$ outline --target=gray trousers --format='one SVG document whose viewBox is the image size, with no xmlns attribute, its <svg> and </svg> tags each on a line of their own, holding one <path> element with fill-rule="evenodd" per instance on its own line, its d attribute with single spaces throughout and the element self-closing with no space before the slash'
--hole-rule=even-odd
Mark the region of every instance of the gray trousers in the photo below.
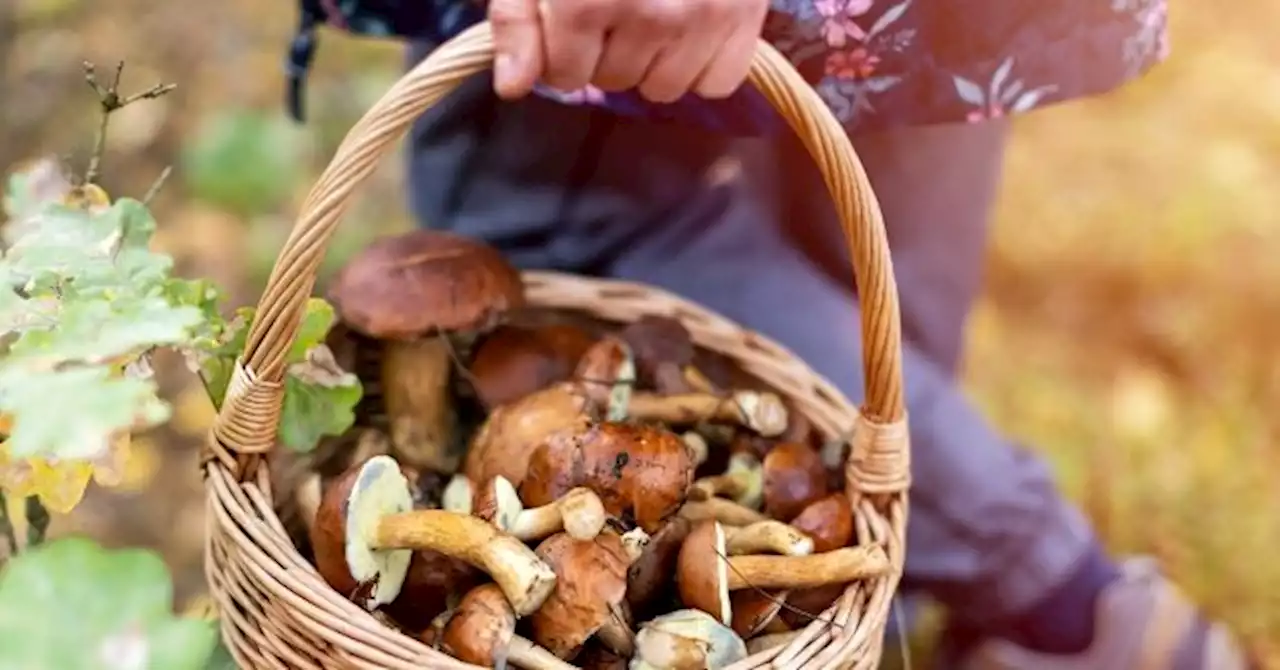
<svg viewBox="0 0 1280 670">
<path fill-rule="evenodd" d="M 669 289 L 781 342 L 858 402 L 862 396 L 858 307 L 839 229 L 824 189 L 807 157 L 789 141 L 728 138 L 693 128 L 642 121 L 536 99 L 499 104 L 489 92 L 490 80 L 479 76 L 420 121 L 411 138 L 409 184 L 413 209 L 421 224 L 480 237 L 499 247 L 520 266 L 636 280 Z M 1080 513 L 1061 498 L 1044 463 L 994 430 L 960 392 L 955 379 L 966 318 L 979 286 L 989 210 L 996 189 L 1006 128 L 996 125 L 910 129 L 854 139 L 886 214 L 902 303 L 906 387 L 914 457 L 905 587 L 922 590 L 947 606 L 957 619 L 976 626 L 1019 613 L 1062 581 L 1094 540 Z M 728 155 L 740 159 L 740 171 L 722 160 Z"/>
</svg>

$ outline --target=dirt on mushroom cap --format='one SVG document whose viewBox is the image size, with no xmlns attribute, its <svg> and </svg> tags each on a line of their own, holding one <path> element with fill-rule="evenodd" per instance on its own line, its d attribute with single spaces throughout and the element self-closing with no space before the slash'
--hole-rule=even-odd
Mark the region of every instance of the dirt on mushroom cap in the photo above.
<svg viewBox="0 0 1280 670">
<path fill-rule="evenodd" d="M 521 498 L 529 507 L 550 504 L 575 487 L 584 486 L 596 491 L 609 515 L 621 518 L 632 516 L 639 527 L 652 535 L 680 507 L 693 480 L 694 466 L 691 454 L 677 435 L 663 428 L 615 422 L 603 422 L 579 431 L 564 431 L 551 435 L 536 447 L 529 459 L 529 466 L 520 488 Z"/>
<path fill-rule="evenodd" d="M 344 266 L 333 279 L 327 296 L 345 323 L 358 332 L 377 339 L 413 339 L 440 330 L 478 330 L 494 325 L 499 314 L 524 305 L 524 286 L 519 272 L 496 249 L 475 239 L 443 231 L 415 230 L 408 233 L 381 238 L 368 246 Z"/>
<path fill-rule="evenodd" d="M 576 540 L 564 533 L 556 534 L 539 544 L 534 552 L 553 568 L 557 576 L 555 589 L 539 610 L 529 617 L 534 641 L 561 658 L 569 658 L 603 625 L 619 612 L 619 605 L 625 601 L 628 571 L 630 560 L 618 535 L 606 532 L 591 540 Z"/>
</svg>

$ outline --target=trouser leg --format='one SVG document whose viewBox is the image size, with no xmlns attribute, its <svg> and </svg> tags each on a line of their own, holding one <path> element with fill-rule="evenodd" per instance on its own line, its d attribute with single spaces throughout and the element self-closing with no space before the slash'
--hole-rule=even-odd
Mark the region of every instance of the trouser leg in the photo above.
<svg viewBox="0 0 1280 670">
<path fill-rule="evenodd" d="M 416 131 L 410 164 L 414 206 L 424 223 L 483 237 L 507 251 L 520 265 L 624 277 L 668 288 L 780 341 L 856 400 L 862 397 L 857 307 L 853 294 L 817 268 L 783 234 L 757 184 L 709 169 L 730 147 L 726 140 L 695 130 L 624 119 L 538 100 L 496 105 L 483 81 L 452 99 L 453 109 L 429 115 Z M 1019 612 L 1064 579 L 1093 539 L 1080 514 L 1059 496 L 1043 463 L 995 433 L 955 387 L 950 375 L 908 342 L 903 353 L 915 459 L 907 575 L 965 619 L 980 622 Z"/>
</svg>

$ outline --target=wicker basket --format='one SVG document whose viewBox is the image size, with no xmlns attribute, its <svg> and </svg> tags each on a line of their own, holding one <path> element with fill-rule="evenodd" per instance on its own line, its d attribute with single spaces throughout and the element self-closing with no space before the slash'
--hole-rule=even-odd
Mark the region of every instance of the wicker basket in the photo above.
<svg viewBox="0 0 1280 670">
<path fill-rule="evenodd" d="M 491 32 L 483 23 L 442 46 L 404 77 L 354 126 L 310 194 L 270 276 L 234 380 L 211 433 L 205 463 L 208 508 L 207 577 L 221 611 L 222 632 L 236 660 L 243 668 L 378 668 L 469 667 L 387 627 L 331 589 L 291 543 L 273 509 L 273 495 L 262 456 L 272 447 L 281 407 L 285 353 L 294 337 L 327 242 L 355 192 L 420 114 L 466 78 L 488 66 L 492 57 Z M 859 413 L 834 387 L 782 347 L 690 302 L 648 286 L 539 272 L 526 274 L 529 302 L 535 306 L 573 310 L 606 321 L 628 322 L 647 315 L 671 316 L 683 322 L 700 346 L 723 355 L 786 397 L 825 436 L 853 435 L 845 475 L 860 542 L 883 542 L 894 567 L 889 576 L 854 584 L 825 614 L 788 643 L 756 654 L 735 666 L 873 668 L 880 660 L 885 626 L 903 562 L 909 453 L 900 366 L 900 331 L 896 290 L 882 219 L 863 170 L 842 128 L 786 60 L 769 46 L 761 42 L 749 77 L 791 124 L 823 172 L 847 234 L 861 296 L 866 405 Z"/>
</svg>

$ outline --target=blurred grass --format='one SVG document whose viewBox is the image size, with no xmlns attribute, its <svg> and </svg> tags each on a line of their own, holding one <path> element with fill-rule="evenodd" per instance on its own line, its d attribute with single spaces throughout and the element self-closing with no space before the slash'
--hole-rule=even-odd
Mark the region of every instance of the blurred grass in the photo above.
<svg viewBox="0 0 1280 670">
<path fill-rule="evenodd" d="M 1057 106 L 1020 119 L 1008 164 L 984 299 L 971 326 L 966 383 L 996 422 L 1053 459 L 1066 491 L 1083 505 L 1110 546 L 1118 551 L 1154 553 L 1184 588 L 1243 634 L 1268 667 L 1280 668 L 1280 568 L 1268 558 L 1280 549 L 1280 416 L 1268 410 L 1280 404 L 1280 223 L 1280 48 L 1269 27 L 1280 24 L 1280 4 L 1249 0 L 1224 11 L 1208 4 L 1173 3 L 1174 57 L 1145 79 L 1105 98 Z M 159 201 L 162 240 L 187 273 L 210 276 L 232 288 L 237 305 L 255 297 L 307 186 L 353 121 L 393 80 L 401 63 L 398 47 L 325 35 L 307 95 L 312 118 L 303 131 L 282 126 L 280 61 L 293 20 L 291 2 L 153 3 L 140 0 L 9 0 L 0 11 L 0 167 L 38 151 L 86 151 L 93 111 L 78 72 L 80 59 L 128 61 L 126 89 L 164 80 L 180 82 L 179 92 L 159 103 L 129 108 L 115 123 L 106 167 L 109 191 L 140 194 L 166 164 L 184 159 Z M 181 595 L 200 590 L 200 495 L 193 451 L 212 413 L 189 379 L 176 372 L 165 383 L 179 403 L 173 427 L 141 443 L 162 457 L 141 470 L 156 473 L 153 488 L 96 495 L 64 528 L 86 530 L 111 542 L 159 546 L 178 572 Z M 398 157 L 374 176 L 336 241 L 329 267 L 380 231 L 406 226 Z M 241 128 L 268 135 L 248 149 L 213 141 L 238 119 Z M 6 43 L 5 22 L 19 29 Z"/>
</svg>

